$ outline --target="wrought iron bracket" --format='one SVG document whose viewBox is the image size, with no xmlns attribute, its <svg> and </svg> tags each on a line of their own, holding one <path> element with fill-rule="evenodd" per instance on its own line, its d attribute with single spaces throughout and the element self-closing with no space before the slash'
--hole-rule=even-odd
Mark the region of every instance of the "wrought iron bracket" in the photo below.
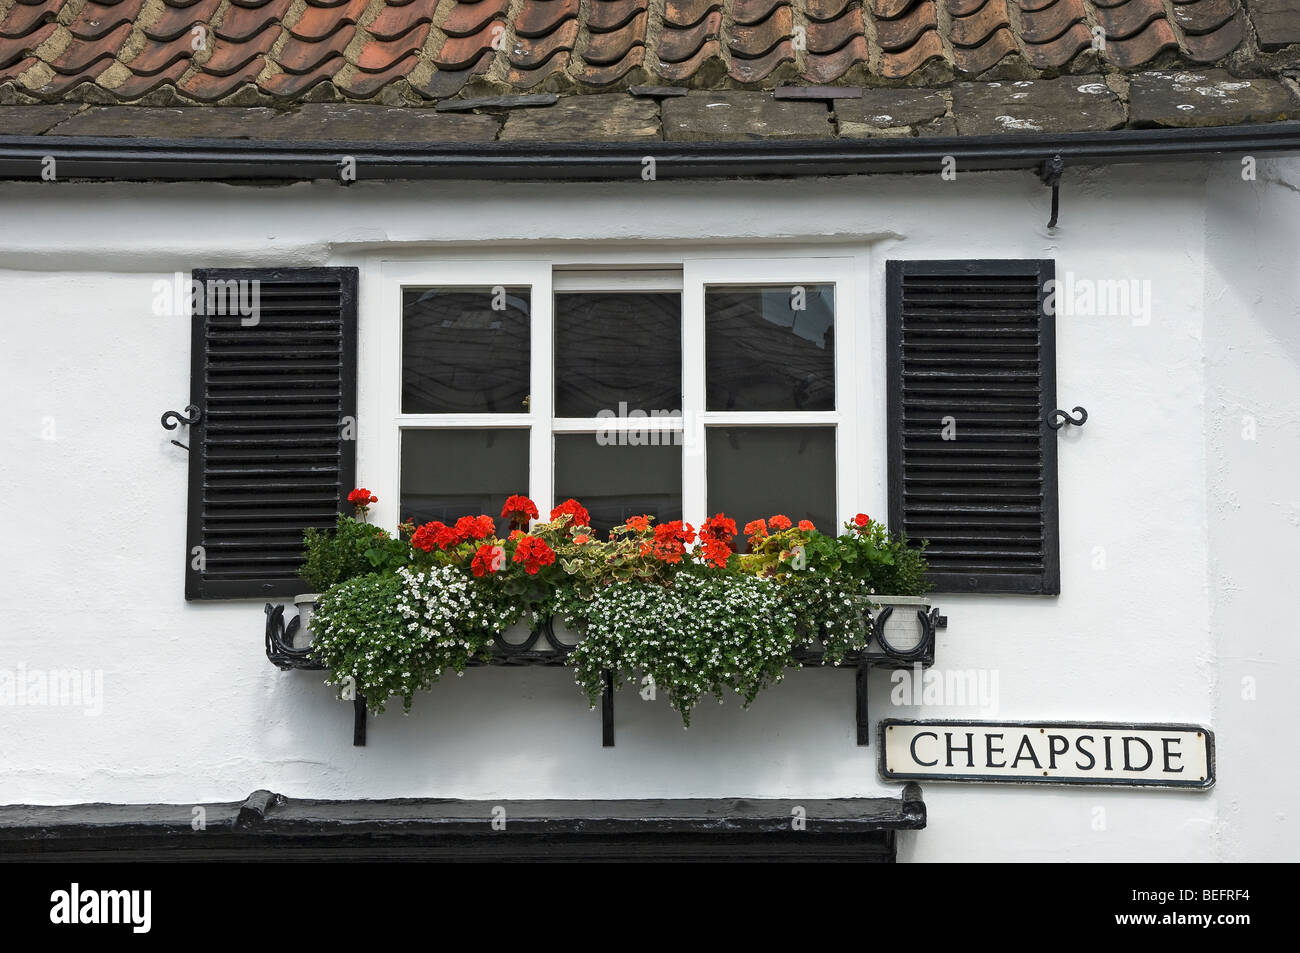
<svg viewBox="0 0 1300 953">
<path fill-rule="evenodd" d="M 884 626 L 896 607 L 885 605 L 869 624 L 870 632 L 865 650 L 846 655 L 844 665 L 855 669 L 855 718 L 858 746 L 869 746 L 871 733 L 868 697 L 868 678 L 871 667 L 891 669 L 931 666 L 934 662 L 936 629 L 947 627 L 947 619 L 937 607 L 916 610 L 922 636 L 916 646 L 904 650 L 890 645 L 884 636 Z M 490 662 L 474 660 L 470 665 L 563 665 L 574 645 L 557 638 L 552 619 L 545 619 L 523 642 L 511 643 L 497 635 L 492 646 Z M 285 606 L 266 604 L 265 648 L 268 659 L 282 670 L 323 670 L 323 666 L 311 654 L 310 649 L 296 649 L 291 644 L 300 624 L 297 616 L 284 623 Z M 601 715 L 603 748 L 615 746 L 613 674 L 605 670 L 602 674 Z M 353 746 L 366 745 L 368 704 L 363 694 L 353 696 L 354 719 Z M 811 642 L 794 653 L 795 664 L 821 665 L 824 653 Z"/>
<path fill-rule="evenodd" d="M 1058 408 L 1048 414 L 1047 425 L 1054 430 L 1058 430 L 1067 425 L 1081 427 L 1086 423 L 1088 416 L 1086 409 L 1077 405 L 1073 410 L 1074 417 L 1068 412 Z"/>
<path fill-rule="evenodd" d="M 1050 217 L 1047 226 L 1050 230 L 1056 228 L 1059 214 L 1059 187 L 1065 166 L 1064 159 L 1059 153 L 1043 160 L 1038 169 L 1038 174 L 1041 182 L 1052 188 Z"/>
<path fill-rule="evenodd" d="M 161 417 L 161 424 L 165 430 L 174 430 L 181 426 L 192 426 L 202 421 L 202 412 L 199 407 L 193 404 L 188 404 L 185 408 L 185 414 L 172 410 L 164 412 Z M 170 442 L 188 452 L 189 447 L 172 438 Z"/>
</svg>

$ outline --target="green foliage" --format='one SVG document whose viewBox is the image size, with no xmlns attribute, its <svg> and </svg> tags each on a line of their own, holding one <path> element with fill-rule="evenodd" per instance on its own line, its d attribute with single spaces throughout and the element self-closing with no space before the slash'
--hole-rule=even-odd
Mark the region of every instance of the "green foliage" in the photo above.
<svg viewBox="0 0 1300 953">
<path fill-rule="evenodd" d="M 410 561 L 410 546 L 405 540 L 394 539 L 382 528 L 339 514 L 334 532 L 308 528 L 304 534 L 304 559 L 300 573 L 314 592 L 322 592 L 339 583 L 372 573 L 390 573 Z"/>
<path fill-rule="evenodd" d="M 691 711 L 705 693 L 721 698 L 727 689 L 738 693 L 747 707 L 763 687 L 781 680 L 793 649 L 805 639 L 800 632 L 800 615 L 773 581 L 740 574 L 681 572 L 668 588 L 639 580 L 603 587 L 585 606 L 580 618 L 570 617 L 567 622 L 585 627 L 585 638 L 569 656 L 579 683 L 594 706 L 602 690 L 602 671 L 612 671 L 616 685 L 647 675 L 657 691 L 667 691 L 670 703 L 689 726 Z"/>
<path fill-rule="evenodd" d="M 425 570 L 402 568 L 390 575 L 371 574 L 346 581 L 325 593 L 317 604 L 312 621 L 314 654 L 331 673 L 330 683 L 346 689 L 348 678 L 376 712 L 382 712 L 389 697 L 401 697 L 405 711 L 410 709 L 415 692 L 428 689 L 448 668 L 460 674 L 473 658 L 486 659 L 492 638 L 517 620 L 522 612 L 519 603 L 500 589 L 479 585 L 460 567 L 440 566 Z"/>
<path fill-rule="evenodd" d="M 835 571 L 841 575 L 856 582 L 872 594 L 919 596 L 929 591 L 932 585 L 927 578 L 928 567 L 924 555 L 925 545 L 913 548 L 903 536 L 891 535 L 882 524 L 872 521 L 860 526 L 851 521 L 845 524 L 845 532 L 835 539 L 841 563 Z"/>
</svg>

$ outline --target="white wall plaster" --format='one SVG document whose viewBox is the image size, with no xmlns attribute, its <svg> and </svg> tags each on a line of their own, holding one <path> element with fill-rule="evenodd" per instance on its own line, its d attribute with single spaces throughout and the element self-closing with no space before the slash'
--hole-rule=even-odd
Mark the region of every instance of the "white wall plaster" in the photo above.
<svg viewBox="0 0 1300 953">
<path fill-rule="evenodd" d="M 207 185 L 0 185 L 0 300 L 5 301 L 0 484 L 7 488 L 0 552 L 3 665 L 104 670 L 104 712 L 0 707 L 0 803 L 235 801 L 262 787 L 296 797 L 827 797 L 896 793 L 876 777 L 876 749 L 855 746 L 850 671 L 796 671 L 752 707 L 703 705 L 688 733 L 668 707 L 619 694 L 616 748 L 600 748 L 599 721 L 565 670 L 477 669 L 417 699 L 413 714 L 372 717 L 367 748 L 351 747 L 351 709 L 310 673 L 280 673 L 264 659 L 260 602 L 188 604 L 183 599 L 187 459 L 157 420 L 189 397 L 188 319 L 150 314 L 152 281 L 195 266 L 361 264 L 364 285 L 380 257 L 461 254 L 474 242 L 494 257 L 554 250 L 581 258 L 583 246 L 631 254 L 701 242 L 856 255 L 868 280 L 867 332 L 877 357 L 860 411 L 875 418 L 864 511 L 884 516 L 883 263 L 886 258 L 1050 257 L 1082 278 L 1150 280 L 1154 311 L 1146 326 L 1125 317 L 1070 317 L 1058 321 L 1058 402 L 1089 409 L 1088 425 L 1060 433 L 1061 596 L 937 596 L 951 623 L 938 642 L 939 667 L 997 671 L 1000 718 L 1199 722 L 1219 730 L 1220 784 L 1210 793 L 926 784 L 930 827 L 900 839 L 904 860 L 1136 860 L 1295 859 L 1297 842 L 1289 805 L 1299 769 L 1274 766 L 1297 709 L 1291 678 L 1298 655 L 1283 613 L 1297 554 L 1297 261 L 1300 197 L 1276 182 L 1234 182 L 1236 163 L 1069 171 L 1063 183 L 1061 228 L 1046 232 L 1048 193 L 1030 174 L 960 174 L 798 181 L 594 184 L 306 184 L 276 189 Z M 890 710 L 888 674 L 873 675 L 872 716 L 984 717 L 974 709 Z M 1246 446 L 1235 436 L 1240 413 L 1258 414 L 1260 439 Z M 1260 701 L 1236 701 L 1241 675 L 1258 674 Z M 1297 181 L 1297 162 L 1260 164 L 1273 177 Z M 377 388 L 362 380 L 363 415 Z"/>
</svg>

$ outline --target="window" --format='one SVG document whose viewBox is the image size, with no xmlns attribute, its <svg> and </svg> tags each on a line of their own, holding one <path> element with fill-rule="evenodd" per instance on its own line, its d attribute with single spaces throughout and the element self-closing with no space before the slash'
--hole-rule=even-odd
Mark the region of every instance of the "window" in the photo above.
<svg viewBox="0 0 1300 953">
<path fill-rule="evenodd" d="M 508 493 L 527 492 L 543 512 L 570 496 L 585 503 L 600 534 L 641 512 L 698 524 L 710 514 L 724 510 L 740 524 L 779 512 L 831 532 L 862 502 L 854 406 L 853 262 L 847 258 L 789 260 L 693 259 L 654 269 L 582 270 L 533 261 L 495 262 L 384 263 L 380 346 L 368 358 L 381 387 L 383 455 L 400 476 L 385 488 L 399 503 L 398 518 L 446 520 L 467 513 L 498 515 Z"/>
</svg>

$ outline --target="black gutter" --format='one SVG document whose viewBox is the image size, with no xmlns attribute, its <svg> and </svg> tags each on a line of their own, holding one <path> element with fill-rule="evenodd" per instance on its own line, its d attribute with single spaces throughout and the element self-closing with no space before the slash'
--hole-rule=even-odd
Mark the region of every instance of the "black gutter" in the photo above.
<svg viewBox="0 0 1300 953">
<path fill-rule="evenodd" d="M 532 143 L 403 143 L 83 137 L 0 137 L 0 179 L 41 181 L 52 156 L 56 180 L 263 181 L 339 180 L 343 157 L 354 158 L 356 180 L 411 179 L 558 180 L 641 180 L 647 157 L 653 158 L 655 180 L 765 176 L 808 176 L 939 171 L 948 156 L 955 160 L 957 171 L 1037 169 L 1054 156 L 1061 156 L 1066 166 L 1187 160 L 1211 157 L 1300 152 L 1300 120 L 1252 125 L 1178 129 L 1130 129 L 1096 132 L 965 137 L 743 141 L 735 142 Z"/>
</svg>

